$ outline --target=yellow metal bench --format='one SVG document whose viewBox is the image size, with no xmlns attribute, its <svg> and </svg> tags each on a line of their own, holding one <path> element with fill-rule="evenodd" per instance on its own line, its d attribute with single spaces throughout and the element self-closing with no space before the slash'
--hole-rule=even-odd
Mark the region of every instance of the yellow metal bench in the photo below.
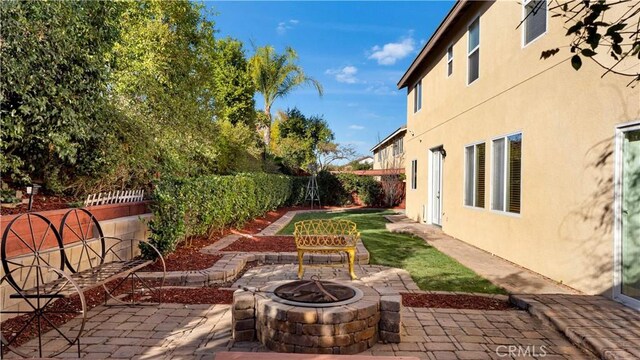
<svg viewBox="0 0 640 360">
<path fill-rule="evenodd" d="M 344 252 L 348 254 L 349 272 L 352 279 L 357 279 L 354 270 L 354 266 L 356 250 L 356 244 L 360 238 L 360 234 L 355 223 L 347 220 L 306 220 L 297 222 L 294 224 L 294 231 L 295 241 L 298 253 L 298 260 L 299 264 L 298 273 L 298 277 L 301 279 L 304 273 L 303 262 L 304 253 L 337 253 Z"/>
</svg>

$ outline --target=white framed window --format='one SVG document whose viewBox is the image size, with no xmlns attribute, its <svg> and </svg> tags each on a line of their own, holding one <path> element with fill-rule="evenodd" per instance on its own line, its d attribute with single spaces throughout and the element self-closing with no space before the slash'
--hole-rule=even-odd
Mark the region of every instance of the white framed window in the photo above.
<svg viewBox="0 0 640 360">
<path fill-rule="evenodd" d="M 522 151 L 522 133 L 516 133 L 514 134 L 497 138 L 492 141 L 492 184 L 491 209 L 493 210 L 519 214 L 521 209 L 521 173 Z"/>
<path fill-rule="evenodd" d="M 422 78 L 421 80 L 417 82 L 414 86 L 413 93 L 414 91 L 414 113 L 417 112 L 421 109 L 422 105 Z"/>
<path fill-rule="evenodd" d="M 453 72 L 453 45 L 450 45 L 447 50 L 447 77 L 451 76 Z"/>
<path fill-rule="evenodd" d="M 403 152 L 403 138 L 399 138 L 395 140 L 393 144 L 393 154 L 394 156 L 398 156 L 402 154 Z"/>
<path fill-rule="evenodd" d="M 485 207 L 485 174 L 486 152 L 486 146 L 484 142 L 465 147 L 465 183 L 464 204 L 468 206 L 483 208 Z"/>
<path fill-rule="evenodd" d="M 480 29 L 479 16 L 468 26 L 468 75 L 467 84 L 473 83 L 479 76 L 479 68 L 480 46 Z"/>
<path fill-rule="evenodd" d="M 417 160 L 412 160 L 411 165 L 411 189 L 417 189 Z"/>
<path fill-rule="evenodd" d="M 548 5 L 546 0 L 523 0 L 523 46 L 525 46 L 532 42 L 546 33 L 547 27 L 547 19 Z"/>
</svg>

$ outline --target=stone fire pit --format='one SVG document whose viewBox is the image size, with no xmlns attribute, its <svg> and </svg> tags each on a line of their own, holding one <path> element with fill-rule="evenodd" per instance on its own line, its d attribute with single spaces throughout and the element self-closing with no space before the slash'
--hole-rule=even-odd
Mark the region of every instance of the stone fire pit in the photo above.
<svg viewBox="0 0 640 360">
<path fill-rule="evenodd" d="M 255 291 L 239 290 L 235 291 L 232 310 L 233 324 L 233 337 L 235 341 L 253 341 L 257 339 L 269 349 L 278 352 L 301 353 L 355 354 L 370 348 L 379 341 L 387 343 L 400 343 L 400 319 L 401 299 L 399 295 L 381 295 L 372 288 L 357 283 L 341 284 L 325 281 L 303 280 L 305 281 L 285 281 L 273 282 Z"/>
</svg>

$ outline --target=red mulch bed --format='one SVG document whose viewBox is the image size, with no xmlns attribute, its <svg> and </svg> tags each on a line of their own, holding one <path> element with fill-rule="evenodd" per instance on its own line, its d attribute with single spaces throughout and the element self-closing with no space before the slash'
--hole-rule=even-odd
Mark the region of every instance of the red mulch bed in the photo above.
<svg viewBox="0 0 640 360">
<path fill-rule="evenodd" d="M 297 250 L 295 245 L 294 236 L 246 236 L 236 241 L 220 251 L 239 252 L 296 252 Z"/>
<path fill-rule="evenodd" d="M 201 288 L 166 288 L 161 291 L 161 299 L 154 295 L 140 300 L 144 302 L 154 302 L 188 304 L 231 304 L 233 301 L 233 290 L 220 289 L 216 287 L 205 287 Z"/>
<path fill-rule="evenodd" d="M 448 294 L 423 294 L 401 293 L 403 305 L 408 307 L 431 308 L 473 309 L 478 310 L 512 310 L 516 308 L 507 301 L 503 300 L 480 296 Z"/>
<path fill-rule="evenodd" d="M 253 220 L 247 223 L 241 229 L 226 229 L 219 233 L 215 233 L 208 237 L 195 237 L 181 243 L 172 254 L 168 255 L 165 260 L 167 271 L 177 271 L 204 270 L 214 265 L 222 256 L 201 253 L 200 249 L 215 243 L 222 238 L 232 233 L 244 235 L 251 235 L 259 232 L 291 210 L 297 210 L 306 209 L 309 207 L 284 207 L 269 212 L 262 217 Z M 146 267 L 141 271 L 161 271 L 163 266 L 157 262 Z M 245 251 L 243 250 L 229 250 L 225 249 L 224 251 Z M 294 250 L 295 252 L 295 245 L 293 245 Z"/>
<path fill-rule="evenodd" d="M 32 212 L 37 212 L 51 210 L 70 208 L 69 203 L 78 201 L 78 199 L 73 197 L 53 196 L 38 194 L 34 196 L 32 208 Z M 13 208 L 0 207 L 0 215 L 11 215 L 25 213 L 28 208 L 28 204 L 19 204 Z M 23 198 L 28 200 L 28 195 L 24 195 Z"/>
<path fill-rule="evenodd" d="M 200 270 L 203 270 L 212 267 L 223 255 L 219 255 L 205 254 L 199 251 L 202 247 L 194 248 L 193 244 L 190 246 L 179 246 L 175 251 L 164 258 L 166 267 L 166 271 Z M 162 265 L 160 261 L 156 261 L 140 271 L 147 271 L 151 272 L 158 271 L 162 271 Z"/>
</svg>

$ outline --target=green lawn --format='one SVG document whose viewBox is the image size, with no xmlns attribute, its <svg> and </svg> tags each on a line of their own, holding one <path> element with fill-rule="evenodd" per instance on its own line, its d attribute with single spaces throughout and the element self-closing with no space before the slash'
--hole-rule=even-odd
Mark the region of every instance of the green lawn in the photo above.
<svg viewBox="0 0 640 360">
<path fill-rule="evenodd" d="M 370 254 L 370 263 L 405 269 L 410 273 L 413 279 L 422 290 L 491 293 L 506 294 L 504 290 L 478 275 L 455 260 L 439 251 L 416 236 L 388 232 L 385 228 L 386 219 L 382 215 L 391 214 L 391 211 L 369 210 L 357 210 L 338 213 L 312 213 L 298 214 L 279 234 L 293 234 L 294 225 L 296 221 L 311 219 L 347 219 L 356 222 L 363 241 Z"/>
</svg>

